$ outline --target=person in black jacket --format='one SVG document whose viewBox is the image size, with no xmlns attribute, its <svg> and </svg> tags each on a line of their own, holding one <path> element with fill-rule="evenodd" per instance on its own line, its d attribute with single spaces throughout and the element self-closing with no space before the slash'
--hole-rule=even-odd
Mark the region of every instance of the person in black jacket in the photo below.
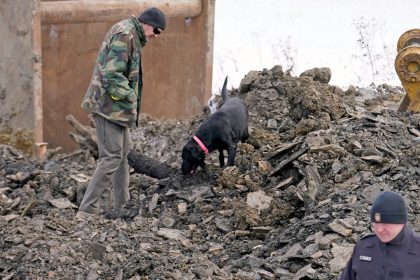
<svg viewBox="0 0 420 280">
<path fill-rule="evenodd" d="M 420 236 L 412 231 L 407 222 L 407 210 L 403 199 L 398 193 L 386 191 L 379 194 L 374 200 L 370 214 L 374 232 L 365 236 L 358 241 L 355 247 L 351 257 L 346 267 L 341 274 L 340 280 L 372 280 L 381 279 L 385 280 L 392 279 L 409 280 L 420 279 Z"/>
</svg>

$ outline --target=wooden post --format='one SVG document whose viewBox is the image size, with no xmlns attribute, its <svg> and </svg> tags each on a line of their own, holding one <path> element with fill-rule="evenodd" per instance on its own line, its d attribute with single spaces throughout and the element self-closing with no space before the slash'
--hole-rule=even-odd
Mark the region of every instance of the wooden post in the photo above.
<svg viewBox="0 0 420 280">
<path fill-rule="evenodd" d="M 47 149 L 48 142 L 44 142 L 43 129 L 43 102 L 42 79 L 42 56 L 41 33 L 41 24 L 40 7 L 41 3 L 40 0 L 34 0 L 34 5 L 32 27 L 33 36 L 32 40 L 33 59 L 34 59 L 33 70 L 34 68 L 33 77 L 33 95 L 34 117 L 34 137 L 33 154 L 39 158 L 43 158 L 43 157 Z"/>
<path fill-rule="evenodd" d="M 8 131 L 9 135 L 9 143 L 25 152 L 32 153 L 36 152 L 36 147 L 35 143 L 43 143 L 42 80 L 41 37 L 41 25 L 39 13 L 40 7 L 40 0 L 1 0 L 0 11 L 1 24 L 0 27 L 0 33 L 3 40 L 0 46 L 0 92 L 2 96 L 0 103 L 0 131 Z"/>
</svg>

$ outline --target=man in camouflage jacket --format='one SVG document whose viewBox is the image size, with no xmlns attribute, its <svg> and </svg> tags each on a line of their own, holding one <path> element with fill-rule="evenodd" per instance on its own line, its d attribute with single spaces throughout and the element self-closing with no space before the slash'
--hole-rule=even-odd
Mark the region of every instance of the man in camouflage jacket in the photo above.
<svg viewBox="0 0 420 280">
<path fill-rule="evenodd" d="M 91 81 L 82 103 L 82 108 L 91 113 L 95 122 L 98 143 L 99 157 L 96 169 L 85 193 L 77 214 L 77 218 L 83 218 L 92 214 L 99 214 L 100 198 L 111 181 L 113 186 L 113 210 L 119 211 L 129 199 L 128 187 L 129 183 L 129 168 L 127 158 L 128 151 L 131 147 L 131 138 L 129 129 L 137 125 L 141 103 L 142 81 L 141 52 L 147 41 L 157 37 L 166 28 L 166 18 L 162 11 L 156 8 L 149 8 L 136 17 L 132 16 L 113 25 L 108 31 L 101 46 Z"/>
</svg>

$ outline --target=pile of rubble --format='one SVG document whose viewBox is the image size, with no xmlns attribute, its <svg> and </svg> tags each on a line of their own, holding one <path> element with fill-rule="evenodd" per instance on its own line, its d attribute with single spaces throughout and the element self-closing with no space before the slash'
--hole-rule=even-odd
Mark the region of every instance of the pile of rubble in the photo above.
<svg viewBox="0 0 420 280">
<path fill-rule="evenodd" d="M 282 279 L 336 279 L 351 253 L 355 241 L 370 231 L 368 216 L 370 202 L 382 190 L 393 190 L 402 194 L 409 204 L 409 223 L 420 232 L 420 204 L 418 200 L 420 176 L 420 115 L 395 113 L 403 95 L 402 89 L 384 85 L 365 89 L 351 87 L 346 91 L 328 84 L 331 74 L 328 68 L 313 69 L 296 78 L 283 71 L 280 65 L 269 70 L 251 71 L 242 81 L 240 87 L 228 93 L 244 99 L 250 113 L 250 140 L 239 145 L 235 166 L 221 169 L 214 154 L 207 159 L 208 173 L 198 170 L 192 177 L 179 175 L 163 180 L 132 172 L 130 187 L 132 213 L 124 218 L 109 221 L 101 216 L 81 221 L 74 219 L 78 204 L 96 164 L 91 152 L 82 151 L 68 155 L 54 155 L 43 161 L 32 160 L 9 146 L 0 146 L 0 275 L 2 279 Z M 185 120 L 158 121 L 146 115 L 142 116 L 140 127 L 132 133 L 134 148 L 139 153 L 179 169 L 181 148 L 209 112 L 205 107 L 201 116 Z M 109 208 L 109 191 L 103 197 L 103 211 Z"/>
</svg>

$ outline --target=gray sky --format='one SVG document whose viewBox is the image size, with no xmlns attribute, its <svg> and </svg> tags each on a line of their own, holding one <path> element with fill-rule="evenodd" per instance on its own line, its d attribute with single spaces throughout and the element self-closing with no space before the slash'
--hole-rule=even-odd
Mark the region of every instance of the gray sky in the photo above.
<svg viewBox="0 0 420 280">
<path fill-rule="evenodd" d="M 374 83 L 401 84 L 394 69 L 397 42 L 402 33 L 413 28 L 420 28 L 418 12 L 419 0 L 357 0 L 353 1 L 321 0 L 317 1 L 309 0 L 216 0 L 213 91 L 217 92 L 227 74 L 230 78 L 230 86 L 238 87 L 240 80 L 251 70 L 261 70 L 279 64 L 285 69 L 293 66 L 293 75 L 298 76 L 301 72 L 314 67 L 331 67 L 332 77 L 330 83 L 345 88 L 350 84 L 364 86 Z M 364 44 L 357 43 L 363 34 L 365 40 Z M 368 51 L 372 59 L 369 60 Z"/>
</svg>

